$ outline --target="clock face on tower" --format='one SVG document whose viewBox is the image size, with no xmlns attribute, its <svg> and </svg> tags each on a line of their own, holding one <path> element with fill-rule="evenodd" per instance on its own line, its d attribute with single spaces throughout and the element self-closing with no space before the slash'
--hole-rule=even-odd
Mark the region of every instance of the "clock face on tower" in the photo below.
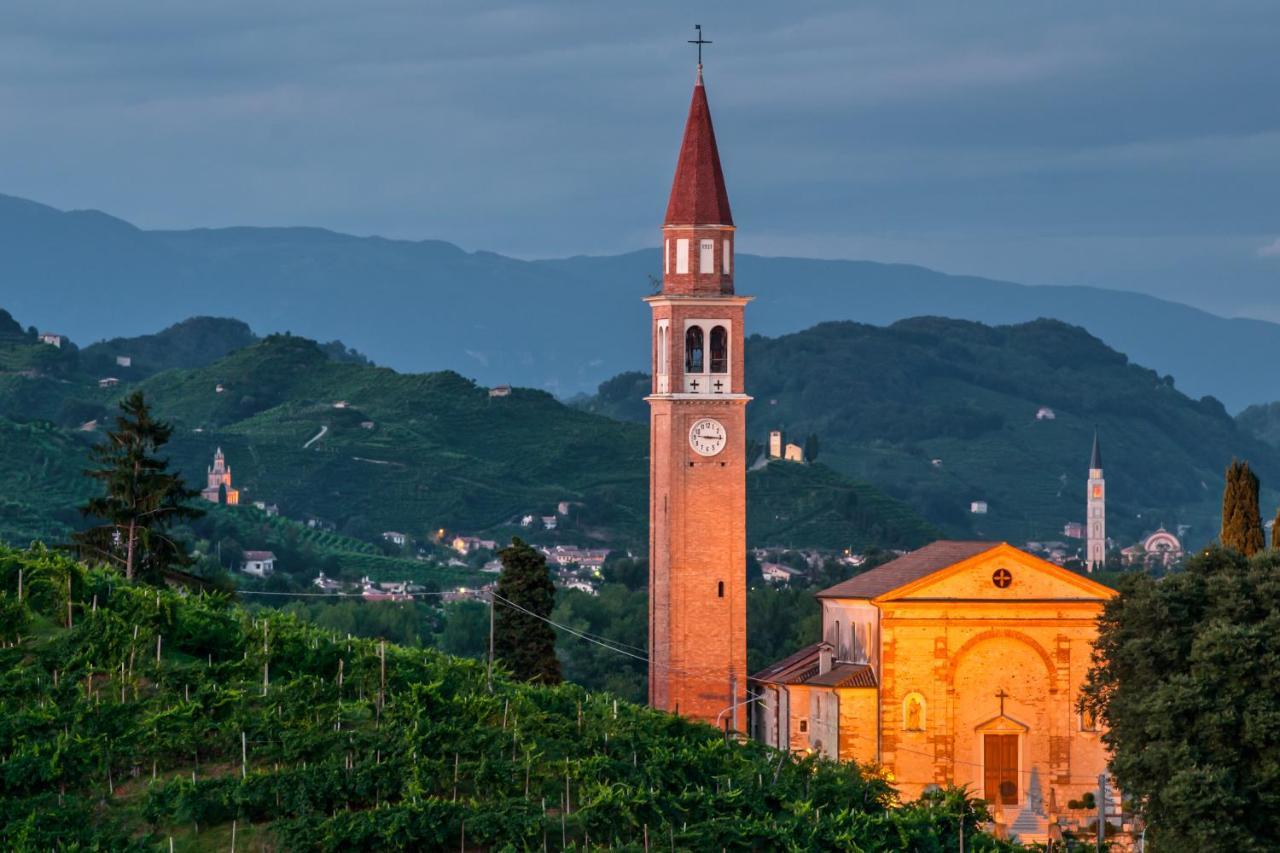
<svg viewBox="0 0 1280 853">
<path fill-rule="evenodd" d="M 708 457 L 718 455 L 724 448 L 727 441 L 727 434 L 723 424 L 712 418 L 702 418 L 693 423 L 689 433 L 689 442 L 693 450 L 700 455 Z"/>
</svg>

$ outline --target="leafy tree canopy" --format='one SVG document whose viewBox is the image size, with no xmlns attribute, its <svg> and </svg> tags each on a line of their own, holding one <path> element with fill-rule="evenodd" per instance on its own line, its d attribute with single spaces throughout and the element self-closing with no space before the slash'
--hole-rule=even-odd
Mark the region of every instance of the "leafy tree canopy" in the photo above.
<svg viewBox="0 0 1280 853">
<path fill-rule="evenodd" d="M 1109 728 L 1103 739 L 1115 753 L 1111 766 L 1121 790 L 1141 804 L 1149 823 L 1149 836 L 1161 850 L 1260 851 L 1280 848 L 1280 815 L 1275 792 L 1280 789 L 1280 555 L 1271 551 L 1249 560 L 1232 551 L 1213 549 L 1193 557 L 1184 571 L 1159 580 L 1134 572 L 1119 579 L 1120 595 L 1108 603 L 1100 623 L 1100 634 L 1083 698 L 1084 708 L 1106 720 Z"/>
</svg>

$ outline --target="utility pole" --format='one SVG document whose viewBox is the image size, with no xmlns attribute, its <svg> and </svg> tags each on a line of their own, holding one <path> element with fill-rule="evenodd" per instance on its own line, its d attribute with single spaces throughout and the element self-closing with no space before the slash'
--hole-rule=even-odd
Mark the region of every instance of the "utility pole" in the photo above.
<svg viewBox="0 0 1280 853">
<path fill-rule="evenodd" d="M 494 658 L 495 641 L 494 638 L 496 591 L 490 591 L 489 595 L 490 603 L 489 642 L 487 679 L 488 691 L 493 693 L 493 683 L 492 678 Z"/>
<path fill-rule="evenodd" d="M 1098 781 L 1098 822 L 1096 844 L 1096 852 L 1100 853 L 1104 850 L 1105 838 L 1106 816 L 1106 774 L 1099 774 Z"/>
</svg>

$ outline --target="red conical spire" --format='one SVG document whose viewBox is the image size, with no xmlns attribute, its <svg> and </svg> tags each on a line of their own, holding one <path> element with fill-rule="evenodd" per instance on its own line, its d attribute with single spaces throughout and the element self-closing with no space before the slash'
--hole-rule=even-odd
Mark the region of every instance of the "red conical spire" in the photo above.
<svg viewBox="0 0 1280 853">
<path fill-rule="evenodd" d="M 664 224 L 669 225 L 733 225 L 732 216 L 707 99 L 700 64 Z"/>
</svg>

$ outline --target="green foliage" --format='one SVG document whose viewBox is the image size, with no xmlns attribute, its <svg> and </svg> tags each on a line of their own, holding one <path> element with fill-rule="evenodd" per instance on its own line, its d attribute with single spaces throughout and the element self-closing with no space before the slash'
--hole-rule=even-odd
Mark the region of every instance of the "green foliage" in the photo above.
<svg viewBox="0 0 1280 853">
<path fill-rule="evenodd" d="M 247 613 L 221 595 L 185 594 L 127 584 L 114 572 L 87 569 L 51 552 L 0 550 L 0 629 L 13 636 L 20 623 L 42 627 L 0 650 L 0 844 L 7 849 L 155 849 L 173 835 L 178 848 L 226 849 L 232 820 L 242 841 L 289 850 L 396 850 L 457 848 L 493 849 L 550 847 L 600 845 L 637 849 L 645 842 L 684 849 L 763 849 L 954 850 L 962 820 L 968 850 L 1005 851 L 1015 849 L 980 832 L 985 808 L 952 789 L 899 807 L 890 784 L 869 770 L 727 741 L 719 731 L 571 685 L 531 685 L 498 675 L 490 694 L 481 663 L 331 634 L 282 613 Z M 65 619 L 70 577 L 73 628 L 55 627 Z M 15 605 L 19 569 L 28 593 Z"/>
<path fill-rule="evenodd" d="M 1265 547 L 1265 535 L 1263 530 L 1259 505 L 1259 479 L 1250 469 L 1249 463 L 1233 459 L 1225 474 L 1225 484 L 1222 509 L 1221 543 L 1224 547 L 1235 551 L 1247 557 L 1253 555 Z"/>
<path fill-rule="evenodd" d="M 1280 787 L 1280 556 L 1268 551 L 1248 561 L 1236 552 L 1214 548 L 1191 559 L 1184 571 L 1156 580 L 1142 574 L 1128 574 L 1120 581 L 1120 595 L 1107 604 L 1093 661 L 1082 704 L 1109 724 L 1104 740 L 1114 753 L 1111 765 L 1120 789 L 1142 806 L 1149 824 L 1149 835 L 1158 849 L 1212 851 L 1263 851 L 1280 847 L 1280 813 L 1275 796 Z"/>
<path fill-rule="evenodd" d="M 555 603 L 556 591 L 543 554 L 516 537 L 510 546 L 498 552 L 503 566 L 496 585 L 496 599 L 501 606 L 495 611 L 494 656 L 506 665 L 517 679 L 555 685 L 561 680 L 560 666 L 555 653 L 555 631 L 545 620 L 549 618 Z"/>
<path fill-rule="evenodd" d="M 106 441 L 93 447 L 92 456 L 102 466 L 85 474 L 102 484 L 103 494 L 92 498 L 80 509 L 85 516 L 102 520 L 101 524 L 75 533 L 75 545 L 83 559 L 117 565 L 130 581 L 136 577 L 157 583 L 167 570 L 190 563 L 186 550 L 167 532 L 175 523 L 199 517 L 203 513 L 187 504 L 199 494 L 186 488 L 181 478 L 169 472 L 167 461 L 154 456 L 169 440 L 173 428 L 153 418 L 141 392 L 134 392 L 121 403 L 115 429 L 107 433 Z"/>
</svg>

